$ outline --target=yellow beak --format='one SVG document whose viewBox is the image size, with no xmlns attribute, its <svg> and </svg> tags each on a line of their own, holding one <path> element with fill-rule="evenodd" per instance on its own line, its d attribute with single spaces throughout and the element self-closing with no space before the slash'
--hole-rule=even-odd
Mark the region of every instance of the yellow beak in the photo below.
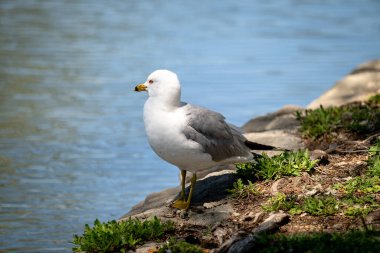
<svg viewBox="0 0 380 253">
<path fill-rule="evenodd" d="M 135 87 L 135 91 L 137 92 L 146 91 L 147 90 L 147 86 L 144 85 L 146 84 L 139 84 Z"/>
</svg>

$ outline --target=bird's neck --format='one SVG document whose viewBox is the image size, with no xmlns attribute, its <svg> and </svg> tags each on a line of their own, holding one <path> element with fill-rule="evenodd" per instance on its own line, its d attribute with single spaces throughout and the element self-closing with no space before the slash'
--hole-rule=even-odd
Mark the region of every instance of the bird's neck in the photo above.
<svg viewBox="0 0 380 253">
<path fill-rule="evenodd" d="M 150 102 L 154 107 L 159 108 L 165 110 L 173 110 L 179 107 L 181 103 L 180 100 L 181 93 L 179 92 L 181 91 L 170 94 L 165 94 L 165 96 L 159 96 L 161 97 L 155 96 L 149 97 Z"/>
</svg>

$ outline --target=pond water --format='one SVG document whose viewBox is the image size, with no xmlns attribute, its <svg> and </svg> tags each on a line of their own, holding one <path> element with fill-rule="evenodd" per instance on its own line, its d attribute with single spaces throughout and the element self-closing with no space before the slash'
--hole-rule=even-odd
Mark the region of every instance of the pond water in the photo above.
<svg viewBox="0 0 380 253">
<path fill-rule="evenodd" d="M 358 64 L 380 56 L 380 2 L 376 0 L 264 1 L 136 1 L 20 1 L 0 1 L 0 252 L 25 252 L 70 251 L 72 235 L 82 232 L 85 223 L 92 223 L 96 218 L 105 221 L 120 217 L 149 193 L 177 185 L 178 169 L 160 160 L 147 144 L 142 121 L 142 110 L 147 94 L 133 93 L 134 84 L 145 81 L 148 74 L 159 67 L 176 71 L 183 85 L 183 100 L 221 112 L 235 125 L 242 125 L 252 117 L 276 110 L 286 104 L 295 104 L 305 106 Z"/>
</svg>

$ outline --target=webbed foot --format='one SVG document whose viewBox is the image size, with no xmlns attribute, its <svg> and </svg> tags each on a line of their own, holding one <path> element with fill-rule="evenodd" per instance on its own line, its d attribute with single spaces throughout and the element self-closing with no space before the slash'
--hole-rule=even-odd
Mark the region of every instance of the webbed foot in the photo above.
<svg viewBox="0 0 380 253">
<path fill-rule="evenodd" d="M 185 201 L 181 199 L 179 199 L 175 201 L 171 206 L 175 208 L 183 210 L 187 210 L 189 208 L 190 204 L 190 202 Z"/>
</svg>

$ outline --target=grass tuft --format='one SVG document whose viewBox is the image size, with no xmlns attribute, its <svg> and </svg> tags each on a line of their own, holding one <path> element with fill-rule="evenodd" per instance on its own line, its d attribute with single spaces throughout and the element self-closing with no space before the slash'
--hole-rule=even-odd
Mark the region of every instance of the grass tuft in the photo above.
<svg viewBox="0 0 380 253">
<path fill-rule="evenodd" d="M 306 137 L 313 138 L 317 138 L 325 134 L 330 134 L 335 131 L 342 130 L 354 133 L 362 134 L 374 132 L 380 130 L 380 113 L 379 104 L 372 102 L 368 102 L 366 103 L 355 103 L 349 104 L 339 107 L 332 107 L 324 108 L 321 104 L 320 108 L 313 110 L 306 110 L 303 112 L 297 112 L 296 115 L 297 120 L 300 121 L 301 126 L 300 131 Z"/>
<path fill-rule="evenodd" d="M 292 215 L 296 214 L 300 214 L 303 212 L 305 212 L 315 216 L 327 215 L 333 215 L 337 213 L 339 209 L 339 203 L 334 197 L 328 196 L 315 196 L 297 199 L 295 195 L 287 196 L 282 193 L 278 193 L 268 201 L 266 205 L 262 206 L 264 210 L 269 212 L 282 210 L 283 211 L 287 211 Z"/>
<path fill-rule="evenodd" d="M 231 193 L 232 197 L 236 198 L 237 199 L 242 199 L 251 198 L 258 195 L 260 192 L 252 182 L 248 180 L 247 183 L 249 184 L 244 184 L 242 179 L 240 178 L 235 182 L 233 184 L 233 189 L 228 189 L 228 192 Z"/>
<path fill-rule="evenodd" d="M 102 224 L 99 220 L 95 220 L 93 228 L 86 224 L 84 232 L 82 236 L 74 235 L 73 244 L 78 246 L 73 248 L 73 251 L 96 252 L 126 252 L 147 241 L 160 239 L 164 237 L 165 233 L 174 231 L 174 224 L 171 222 L 162 222 L 156 217 L 149 220 L 141 221 L 137 219 L 131 219 L 120 222 L 114 220 Z"/>
<path fill-rule="evenodd" d="M 368 99 L 368 102 L 372 104 L 380 104 L 380 93 L 376 94 L 372 96 Z"/>
<path fill-rule="evenodd" d="M 265 154 L 261 157 L 257 159 L 253 162 L 236 164 L 237 172 L 238 177 L 244 180 L 248 180 L 252 181 L 260 179 L 265 179 L 263 180 L 272 179 L 277 179 L 283 176 L 299 176 L 302 171 L 310 171 L 318 162 L 318 160 L 311 161 L 309 152 L 306 149 L 305 151 L 289 152 L 285 152 L 277 156 L 271 158 Z"/>
<path fill-rule="evenodd" d="M 378 140 L 374 145 L 369 148 L 369 157 L 368 162 L 367 160 L 369 166 L 368 173 L 371 176 L 376 176 L 380 177 L 380 140 Z"/>
</svg>

